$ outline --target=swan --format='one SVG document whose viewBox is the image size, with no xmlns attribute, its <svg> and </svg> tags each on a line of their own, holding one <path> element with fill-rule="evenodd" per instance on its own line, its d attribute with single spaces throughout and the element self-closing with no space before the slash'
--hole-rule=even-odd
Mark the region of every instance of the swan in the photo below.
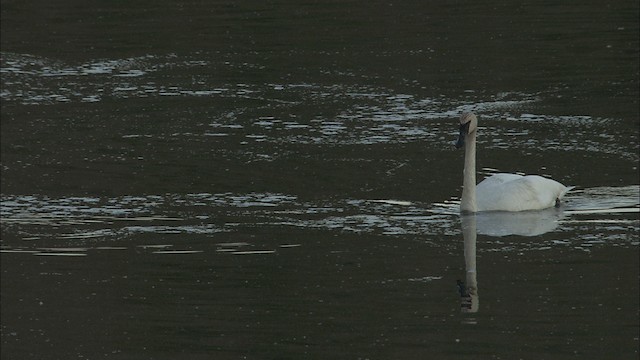
<svg viewBox="0 0 640 360">
<path fill-rule="evenodd" d="M 455 148 L 465 147 L 465 155 L 463 179 L 463 188 L 460 209 L 461 213 L 474 213 L 484 211 L 516 211 L 539 210 L 557 206 L 563 197 L 572 187 L 567 187 L 556 181 L 536 175 L 521 176 L 523 175 L 501 173 L 493 175 L 485 179 L 476 186 L 476 137 L 478 122 L 476 115 L 471 112 L 464 112 L 460 118 L 460 132 Z"/>
</svg>

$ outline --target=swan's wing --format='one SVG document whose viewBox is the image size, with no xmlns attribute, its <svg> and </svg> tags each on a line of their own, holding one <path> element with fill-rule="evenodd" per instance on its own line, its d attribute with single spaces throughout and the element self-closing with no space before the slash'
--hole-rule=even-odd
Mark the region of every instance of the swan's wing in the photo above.
<svg viewBox="0 0 640 360">
<path fill-rule="evenodd" d="M 482 184 L 487 187 L 492 186 L 498 186 L 504 183 L 519 179 L 523 177 L 522 175 L 513 174 L 505 173 L 498 173 L 485 178 L 478 186 Z"/>
<path fill-rule="evenodd" d="M 557 200 L 562 198 L 566 192 L 570 189 L 556 181 L 535 175 L 521 176 L 513 174 L 497 174 L 481 182 L 477 187 L 477 203 L 479 211 L 511 211 L 538 210 L 548 208 L 554 206 Z M 497 179 L 492 179 L 497 176 Z"/>
</svg>

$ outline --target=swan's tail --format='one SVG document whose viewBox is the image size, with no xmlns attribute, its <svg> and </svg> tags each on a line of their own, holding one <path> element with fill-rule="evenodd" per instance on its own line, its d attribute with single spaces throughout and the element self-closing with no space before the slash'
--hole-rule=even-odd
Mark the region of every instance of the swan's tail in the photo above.
<svg viewBox="0 0 640 360">
<path fill-rule="evenodd" d="M 563 191 L 562 190 L 558 197 L 558 200 L 562 199 L 567 193 L 575 188 L 575 186 L 567 186 L 569 187 L 565 187 Z"/>
<path fill-rule="evenodd" d="M 570 186 L 566 187 L 566 185 L 564 188 L 559 194 L 556 199 L 555 206 L 555 207 L 559 207 L 561 205 L 561 201 L 564 196 L 570 191 L 576 187 L 574 186 Z"/>
</svg>

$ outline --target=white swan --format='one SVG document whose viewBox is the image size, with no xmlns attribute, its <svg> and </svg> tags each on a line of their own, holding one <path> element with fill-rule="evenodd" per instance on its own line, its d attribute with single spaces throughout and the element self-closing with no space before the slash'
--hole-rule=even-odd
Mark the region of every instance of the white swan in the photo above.
<svg viewBox="0 0 640 360">
<path fill-rule="evenodd" d="M 558 205 L 560 200 L 573 187 L 567 187 L 556 181 L 535 175 L 522 176 L 515 174 L 495 174 L 485 179 L 476 186 L 476 144 L 477 116 L 469 111 L 460 116 L 460 132 L 456 147 L 465 147 L 465 156 L 463 186 L 460 211 L 464 213 L 469 212 L 473 213 L 481 211 L 513 211 L 540 210 Z"/>
</svg>

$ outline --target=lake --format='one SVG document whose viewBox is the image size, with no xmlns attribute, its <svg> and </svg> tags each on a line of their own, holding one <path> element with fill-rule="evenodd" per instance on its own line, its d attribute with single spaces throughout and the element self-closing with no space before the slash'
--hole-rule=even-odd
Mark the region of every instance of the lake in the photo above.
<svg viewBox="0 0 640 360">
<path fill-rule="evenodd" d="M 102 2 L 36 1 L 1 1 L 1 243 L 1 357 L 32 359 L 566 359 L 638 359 L 640 318 L 639 28 L 637 2 L 450 2 L 446 3 L 335 1 L 299 2 L 271 1 Z M 536 212 L 459 215 L 464 151 L 455 149 L 459 115 L 466 110 L 478 114 L 478 179 L 497 172 L 543 175 L 573 187 L 559 207 Z"/>
</svg>

